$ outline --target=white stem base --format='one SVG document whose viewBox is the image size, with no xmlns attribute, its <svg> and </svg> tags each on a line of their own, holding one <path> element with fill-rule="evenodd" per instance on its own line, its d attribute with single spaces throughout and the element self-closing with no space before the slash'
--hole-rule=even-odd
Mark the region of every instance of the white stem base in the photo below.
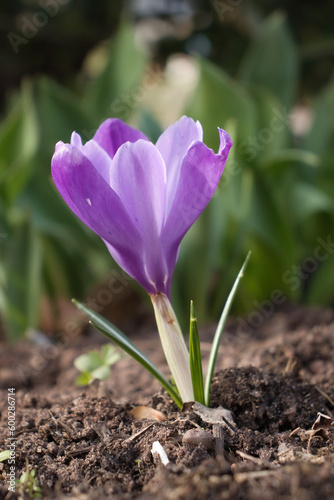
<svg viewBox="0 0 334 500">
<path fill-rule="evenodd" d="M 165 294 L 159 293 L 155 295 L 150 295 L 153 305 L 158 329 L 162 345 L 168 365 L 183 402 L 194 401 L 194 396 L 190 368 L 189 353 L 186 345 L 178 322 L 168 297 Z"/>
</svg>

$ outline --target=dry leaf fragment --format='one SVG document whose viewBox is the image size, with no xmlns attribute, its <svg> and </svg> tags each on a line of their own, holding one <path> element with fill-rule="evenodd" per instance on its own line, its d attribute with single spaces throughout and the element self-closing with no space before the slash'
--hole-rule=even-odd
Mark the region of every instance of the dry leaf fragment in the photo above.
<svg viewBox="0 0 334 500">
<path fill-rule="evenodd" d="M 330 417 L 319 412 L 317 418 L 312 427 L 312 437 L 317 436 L 319 436 L 327 440 L 334 437 L 334 419 Z"/>
<path fill-rule="evenodd" d="M 319 412 L 318 412 L 316 421 L 314 423 L 312 427 L 312 430 L 317 430 L 320 428 L 324 429 L 324 428 L 328 429 L 326 428 L 334 429 L 334 419 L 326 415 Z"/>
<path fill-rule="evenodd" d="M 167 419 L 166 415 L 164 413 L 149 407 L 143 406 L 139 406 L 134 408 L 129 412 L 137 419 L 144 419 L 162 421 L 166 421 Z"/>
<path fill-rule="evenodd" d="M 195 413 L 199 415 L 205 423 L 224 425 L 229 428 L 236 432 L 236 426 L 234 421 L 232 412 L 220 406 L 216 408 L 209 408 L 197 402 L 193 403 L 193 409 Z"/>
</svg>

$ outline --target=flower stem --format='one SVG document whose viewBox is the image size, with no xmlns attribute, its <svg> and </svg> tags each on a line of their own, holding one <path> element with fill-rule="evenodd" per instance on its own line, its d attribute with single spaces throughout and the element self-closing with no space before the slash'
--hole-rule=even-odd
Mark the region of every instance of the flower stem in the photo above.
<svg viewBox="0 0 334 500">
<path fill-rule="evenodd" d="M 155 314 L 158 329 L 162 345 L 168 365 L 183 402 L 194 401 L 194 395 L 192 385 L 191 373 L 190 368 L 189 353 L 187 348 L 178 322 L 168 297 L 165 294 L 159 293 L 155 295 L 150 294 Z"/>
</svg>

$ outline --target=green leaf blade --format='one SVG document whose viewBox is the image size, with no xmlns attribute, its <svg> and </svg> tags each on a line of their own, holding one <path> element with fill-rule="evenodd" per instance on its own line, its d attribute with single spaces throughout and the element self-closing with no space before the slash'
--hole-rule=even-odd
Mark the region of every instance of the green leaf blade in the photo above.
<svg viewBox="0 0 334 500">
<path fill-rule="evenodd" d="M 213 375 L 218 352 L 218 348 L 226 321 L 239 285 L 242 278 L 250 257 L 252 251 L 249 251 L 245 260 L 233 285 L 226 302 L 221 315 L 215 334 L 210 353 L 204 391 L 205 397 L 205 405 L 209 407 L 210 401 L 210 388 Z"/>
<path fill-rule="evenodd" d="M 189 349 L 190 363 L 191 375 L 195 400 L 196 401 L 204 405 L 204 392 L 203 379 L 202 366 L 200 346 L 200 342 L 197 324 L 197 319 L 193 303 L 191 300 L 190 305 L 190 322 L 189 345 Z"/>
<path fill-rule="evenodd" d="M 101 316 L 83 304 L 75 300 L 72 300 L 76 307 L 89 317 L 91 324 L 111 341 L 117 345 L 139 363 L 156 378 L 178 406 L 180 408 L 182 408 L 182 402 L 180 398 L 176 393 L 171 385 L 154 364 L 119 330 L 113 325 Z"/>
</svg>

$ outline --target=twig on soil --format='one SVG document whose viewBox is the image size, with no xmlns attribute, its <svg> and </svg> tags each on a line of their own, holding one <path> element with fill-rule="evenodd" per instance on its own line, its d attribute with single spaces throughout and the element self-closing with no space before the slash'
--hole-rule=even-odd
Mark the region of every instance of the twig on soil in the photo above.
<svg viewBox="0 0 334 500">
<path fill-rule="evenodd" d="M 57 427 L 62 427 L 63 431 L 64 429 L 68 435 L 68 436 L 70 439 L 74 439 L 74 431 L 67 425 L 60 420 L 57 420 L 51 411 L 50 409 L 49 412 L 49 413 L 52 419 Z"/>
<path fill-rule="evenodd" d="M 223 458 L 224 456 L 224 435 L 223 426 L 219 424 L 213 424 L 212 431 L 213 429 L 213 436 L 215 440 L 215 452 L 216 458 L 220 457 Z"/>
<path fill-rule="evenodd" d="M 199 429 L 203 429 L 202 428 L 200 425 L 193 421 L 188 418 L 186 418 L 178 417 L 178 418 L 171 422 L 170 423 L 172 424 L 180 422 L 187 422 L 191 424 L 195 427 Z"/>
<path fill-rule="evenodd" d="M 268 461 L 265 461 L 261 459 L 248 454 L 242 451 L 237 450 L 236 453 L 238 455 L 242 458 L 246 460 L 248 460 L 262 467 L 267 467 L 271 469 L 276 469 L 278 466 Z"/>
<path fill-rule="evenodd" d="M 274 470 L 267 470 L 255 471 L 245 472 L 235 473 L 233 477 L 234 477 L 235 481 L 241 483 L 250 479 L 258 479 L 269 476 L 269 475 L 278 473 L 279 472 L 280 472 L 279 468 Z"/>
<path fill-rule="evenodd" d="M 317 386 L 315 386 L 315 389 L 324 397 L 328 400 L 333 407 L 334 407 L 334 402 L 332 398 L 331 400 L 331 397 L 321 389 Z M 330 416 L 333 417 L 332 413 Z"/>
<path fill-rule="evenodd" d="M 289 434 L 289 438 L 292 438 L 290 437 L 294 436 L 294 434 L 298 433 L 298 431 L 302 428 L 298 427 L 296 428 Z"/>
<path fill-rule="evenodd" d="M 75 450 L 71 451 L 67 451 L 65 454 L 65 457 L 74 457 L 80 455 L 84 453 L 89 453 L 91 450 L 91 446 L 87 447 L 85 447 Z"/>
<path fill-rule="evenodd" d="M 122 446 L 127 444 L 133 441 L 142 435 L 155 424 L 153 423 L 151 423 L 144 428 L 140 430 L 140 431 L 133 435 L 123 441 Z"/>
</svg>

